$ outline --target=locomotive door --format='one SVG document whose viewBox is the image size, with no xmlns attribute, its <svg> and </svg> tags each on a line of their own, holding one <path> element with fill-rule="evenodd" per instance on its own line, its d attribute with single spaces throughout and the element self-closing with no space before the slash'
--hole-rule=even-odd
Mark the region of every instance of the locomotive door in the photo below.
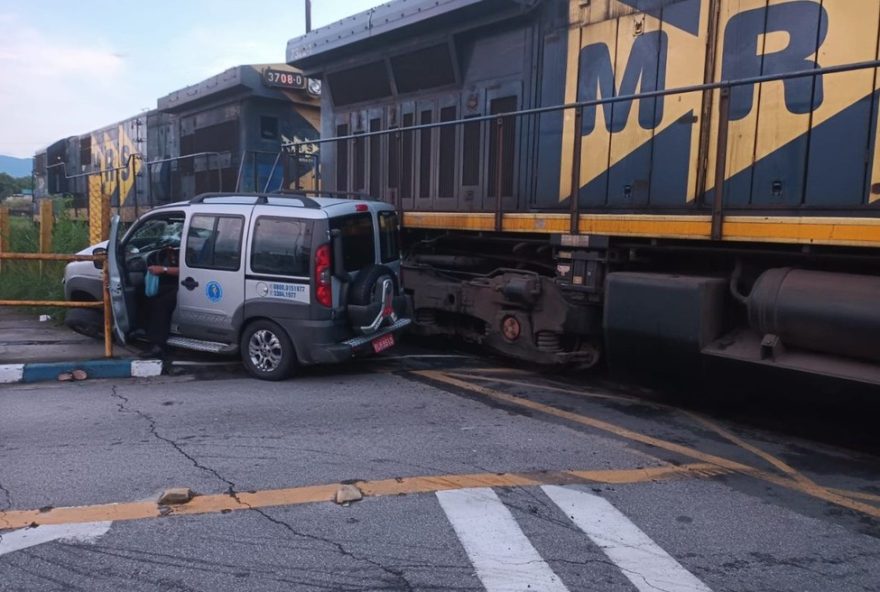
<svg viewBox="0 0 880 592">
<path fill-rule="evenodd" d="M 485 179 L 483 157 L 484 135 L 483 131 L 485 124 L 478 122 L 469 122 L 462 125 L 457 140 L 457 152 L 460 156 L 459 178 L 457 211 L 468 212 L 482 209 Z M 475 88 L 467 92 L 463 93 L 461 109 L 463 119 L 479 117 L 485 114 L 485 88 Z"/>
<path fill-rule="evenodd" d="M 460 211 L 456 180 L 460 178 L 460 164 L 457 155 L 462 153 L 458 146 L 462 131 L 461 124 L 437 128 L 436 191 L 432 208 L 439 211 Z M 451 95 L 438 99 L 438 122 L 449 122 L 457 120 L 459 116 L 459 96 Z"/>
<path fill-rule="evenodd" d="M 402 210 L 412 210 L 414 206 L 414 169 L 416 132 L 410 131 L 403 131 L 400 135 L 400 149 L 398 153 L 398 161 L 399 171 L 397 181 L 399 185 L 399 197 Z M 400 107 L 400 127 L 409 128 L 416 125 L 415 103 L 411 102 L 403 102 Z"/>
<path fill-rule="evenodd" d="M 419 131 L 415 133 L 414 153 L 415 159 L 414 192 L 414 208 L 419 211 L 431 209 L 432 196 L 436 194 L 436 155 L 435 142 L 437 130 L 432 128 Z M 429 125 L 435 123 L 435 110 L 433 101 L 419 101 L 416 106 L 416 125 Z"/>
<path fill-rule="evenodd" d="M 502 198 L 502 210 L 513 211 L 517 208 L 519 149 L 520 151 L 519 131 L 522 127 L 520 120 L 514 116 L 502 117 L 500 122 L 494 118 L 488 123 L 484 163 L 486 192 L 483 201 L 483 210 L 495 211 L 499 191 Z M 521 81 L 512 81 L 495 85 L 488 89 L 486 95 L 488 115 L 496 115 L 518 111 L 521 107 Z M 498 167 L 500 159 L 500 171 Z"/>
<path fill-rule="evenodd" d="M 346 140 L 340 140 L 332 143 L 332 145 L 325 145 L 335 152 L 336 170 L 333 172 L 334 178 L 333 188 L 339 192 L 346 192 L 350 191 L 350 182 L 351 178 L 350 169 L 350 142 Z M 351 133 L 350 114 L 346 113 L 337 116 L 334 123 L 335 124 L 334 135 L 337 137 L 347 136 Z M 333 154 L 331 154 L 331 163 Z"/>
<path fill-rule="evenodd" d="M 366 138 L 366 153 L 367 161 L 365 165 L 367 176 L 365 191 L 374 199 L 385 199 L 382 160 L 382 149 L 386 136 L 376 135 Z M 367 131 L 373 133 L 383 131 L 383 108 L 374 108 L 367 111 Z"/>
<path fill-rule="evenodd" d="M 360 137 L 356 137 L 350 141 L 352 162 L 351 171 L 351 191 L 359 194 L 366 193 L 366 138 Z M 363 111 L 356 111 L 351 114 L 351 134 L 357 136 L 366 132 L 366 113 Z"/>
</svg>

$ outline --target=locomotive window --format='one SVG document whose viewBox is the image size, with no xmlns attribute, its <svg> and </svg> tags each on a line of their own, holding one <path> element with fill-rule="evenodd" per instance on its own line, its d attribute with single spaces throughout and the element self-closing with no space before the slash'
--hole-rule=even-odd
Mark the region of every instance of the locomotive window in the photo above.
<svg viewBox="0 0 880 592">
<path fill-rule="evenodd" d="M 260 121 L 261 138 L 273 140 L 278 138 L 278 117 L 261 116 Z"/>
<path fill-rule="evenodd" d="M 378 61 L 369 64 L 346 70 L 328 74 L 327 78 L 334 103 L 338 106 L 379 99 L 391 95 L 391 89 L 387 71 L 384 61 Z"/>
<path fill-rule="evenodd" d="M 398 90 L 401 93 L 415 92 L 420 90 L 453 84 L 456 82 L 452 59 L 448 44 L 441 44 L 391 58 L 391 64 Z"/>
</svg>

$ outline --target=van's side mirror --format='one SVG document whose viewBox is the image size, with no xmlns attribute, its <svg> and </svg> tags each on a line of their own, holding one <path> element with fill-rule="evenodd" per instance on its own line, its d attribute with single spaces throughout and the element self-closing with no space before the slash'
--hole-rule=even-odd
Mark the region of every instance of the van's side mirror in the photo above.
<svg viewBox="0 0 880 592">
<path fill-rule="evenodd" d="M 92 255 L 97 256 L 106 255 L 107 251 L 106 248 L 100 247 L 93 250 Z M 93 262 L 96 269 L 103 269 L 103 265 L 106 260 L 97 260 Z"/>
<path fill-rule="evenodd" d="M 332 241 L 333 263 L 333 275 L 341 281 L 346 282 L 350 279 L 345 269 L 343 251 L 343 244 L 342 233 L 340 229 L 332 229 L 330 233 Z"/>
</svg>

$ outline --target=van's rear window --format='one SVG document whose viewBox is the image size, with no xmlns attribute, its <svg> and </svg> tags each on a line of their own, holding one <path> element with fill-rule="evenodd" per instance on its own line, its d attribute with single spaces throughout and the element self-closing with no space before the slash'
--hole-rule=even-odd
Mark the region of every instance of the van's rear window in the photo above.
<svg viewBox="0 0 880 592">
<path fill-rule="evenodd" d="M 372 264 L 375 260 L 375 244 L 372 215 L 368 212 L 339 217 L 330 219 L 330 228 L 341 230 L 343 246 L 343 257 L 345 270 L 350 272 L 357 271 Z"/>
</svg>

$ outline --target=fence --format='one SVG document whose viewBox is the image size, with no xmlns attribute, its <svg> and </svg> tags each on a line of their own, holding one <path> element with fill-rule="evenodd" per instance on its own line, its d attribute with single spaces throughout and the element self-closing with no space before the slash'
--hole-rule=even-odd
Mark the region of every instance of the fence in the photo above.
<svg viewBox="0 0 880 592">
<path fill-rule="evenodd" d="M 0 267 L 4 261 L 47 261 L 83 261 L 102 262 L 103 294 L 102 302 L 76 302 L 45 300 L 0 300 L 0 306 L 15 307 L 91 308 L 103 310 L 105 357 L 112 358 L 112 313 L 109 294 L 109 271 L 106 254 L 94 255 L 72 255 L 47 253 L 51 245 L 52 225 L 54 220 L 51 200 L 43 200 L 40 205 L 41 218 L 40 225 L 40 253 L 9 253 L 10 235 L 9 212 L 7 208 L 0 208 Z"/>
</svg>

